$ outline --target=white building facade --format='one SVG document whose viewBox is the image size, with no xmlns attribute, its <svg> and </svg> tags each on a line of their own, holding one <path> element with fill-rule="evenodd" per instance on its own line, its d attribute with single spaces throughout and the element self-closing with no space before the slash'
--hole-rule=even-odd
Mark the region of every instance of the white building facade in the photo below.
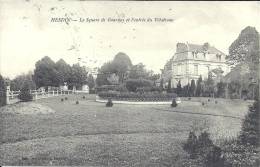
<svg viewBox="0 0 260 167">
<path fill-rule="evenodd" d="M 203 79 L 207 78 L 210 71 L 217 68 L 223 70 L 223 75 L 227 74 L 231 70 L 227 64 L 225 59 L 226 55 L 222 52 L 207 43 L 201 45 L 185 43 L 178 43 L 177 45 L 176 52 L 172 58 L 167 62 L 162 71 L 162 78 L 165 84 L 170 80 L 171 86 L 175 88 L 177 84 L 180 80 L 182 86 L 186 85 L 191 82 L 192 78 L 196 82 L 201 75 Z"/>
</svg>

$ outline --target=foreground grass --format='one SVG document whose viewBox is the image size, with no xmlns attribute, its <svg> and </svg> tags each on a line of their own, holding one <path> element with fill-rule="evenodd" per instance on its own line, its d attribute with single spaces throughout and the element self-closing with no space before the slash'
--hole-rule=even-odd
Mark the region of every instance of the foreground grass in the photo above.
<svg viewBox="0 0 260 167">
<path fill-rule="evenodd" d="M 186 155 L 181 148 L 181 144 L 187 137 L 189 131 L 194 122 L 203 122 L 207 120 L 210 132 L 214 133 L 213 138 L 218 139 L 235 136 L 240 128 L 241 120 L 227 117 L 203 115 L 199 114 L 188 114 L 196 112 L 197 113 L 234 116 L 242 119 L 246 112 L 248 103 L 239 101 L 231 101 L 228 103 L 220 100 L 218 104 L 211 102 L 202 107 L 200 103 L 195 103 L 185 102 L 176 108 L 173 109 L 166 105 L 115 105 L 111 108 L 106 108 L 103 103 L 96 103 L 93 96 L 88 96 L 86 100 L 79 96 L 69 95 L 67 101 L 61 102 L 59 97 L 39 100 L 35 103 L 50 107 L 57 112 L 49 114 L 26 115 L 1 113 L 1 127 L 0 164 L 7 165 L 71 165 L 126 166 L 158 166 L 159 164 L 163 166 L 180 166 L 180 162 Z M 79 105 L 75 104 L 75 100 L 79 100 Z M 173 111 L 185 111 L 185 113 L 175 112 Z"/>
</svg>

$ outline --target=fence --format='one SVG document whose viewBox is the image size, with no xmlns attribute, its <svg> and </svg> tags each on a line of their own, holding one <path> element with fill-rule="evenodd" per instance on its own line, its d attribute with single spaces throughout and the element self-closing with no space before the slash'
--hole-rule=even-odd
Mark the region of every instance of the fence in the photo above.
<svg viewBox="0 0 260 167">
<path fill-rule="evenodd" d="M 78 93 L 77 91 L 73 90 L 52 90 L 48 91 L 38 90 L 30 90 L 30 94 L 32 95 L 34 101 L 35 100 L 36 100 L 44 98 L 52 97 L 62 95 L 66 95 L 74 93 Z M 10 104 L 15 103 L 19 101 L 18 95 L 20 94 L 20 91 L 10 91 L 9 87 L 8 89 L 7 87 L 6 96 L 6 104 Z"/>
</svg>

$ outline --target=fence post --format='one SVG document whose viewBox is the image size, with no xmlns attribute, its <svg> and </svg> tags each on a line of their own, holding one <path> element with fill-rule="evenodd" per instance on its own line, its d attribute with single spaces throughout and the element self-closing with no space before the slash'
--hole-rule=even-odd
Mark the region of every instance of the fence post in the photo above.
<svg viewBox="0 0 260 167">
<path fill-rule="evenodd" d="M 38 92 L 37 90 L 35 93 L 35 100 L 37 100 L 37 96 Z"/>
<path fill-rule="evenodd" d="M 13 95 L 13 91 L 11 91 L 11 99 L 15 98 L 14 97 Z"/>
</svg>

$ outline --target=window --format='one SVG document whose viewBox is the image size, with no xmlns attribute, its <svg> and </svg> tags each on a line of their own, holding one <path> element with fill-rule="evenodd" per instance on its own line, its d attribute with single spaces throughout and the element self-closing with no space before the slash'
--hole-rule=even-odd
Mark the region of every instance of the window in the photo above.
<svg viewBox="0 0 260 167">
<path fill-rule="evenodd" d="M 198 75 L 198 65 L 194 65 L 194 75 Z"/>
<path fill-rule="evenodd" d="M 177 67 L 177 75 L 180 75 L 181 73 L 181 64 L 178 64 Z"/>
</svg>

